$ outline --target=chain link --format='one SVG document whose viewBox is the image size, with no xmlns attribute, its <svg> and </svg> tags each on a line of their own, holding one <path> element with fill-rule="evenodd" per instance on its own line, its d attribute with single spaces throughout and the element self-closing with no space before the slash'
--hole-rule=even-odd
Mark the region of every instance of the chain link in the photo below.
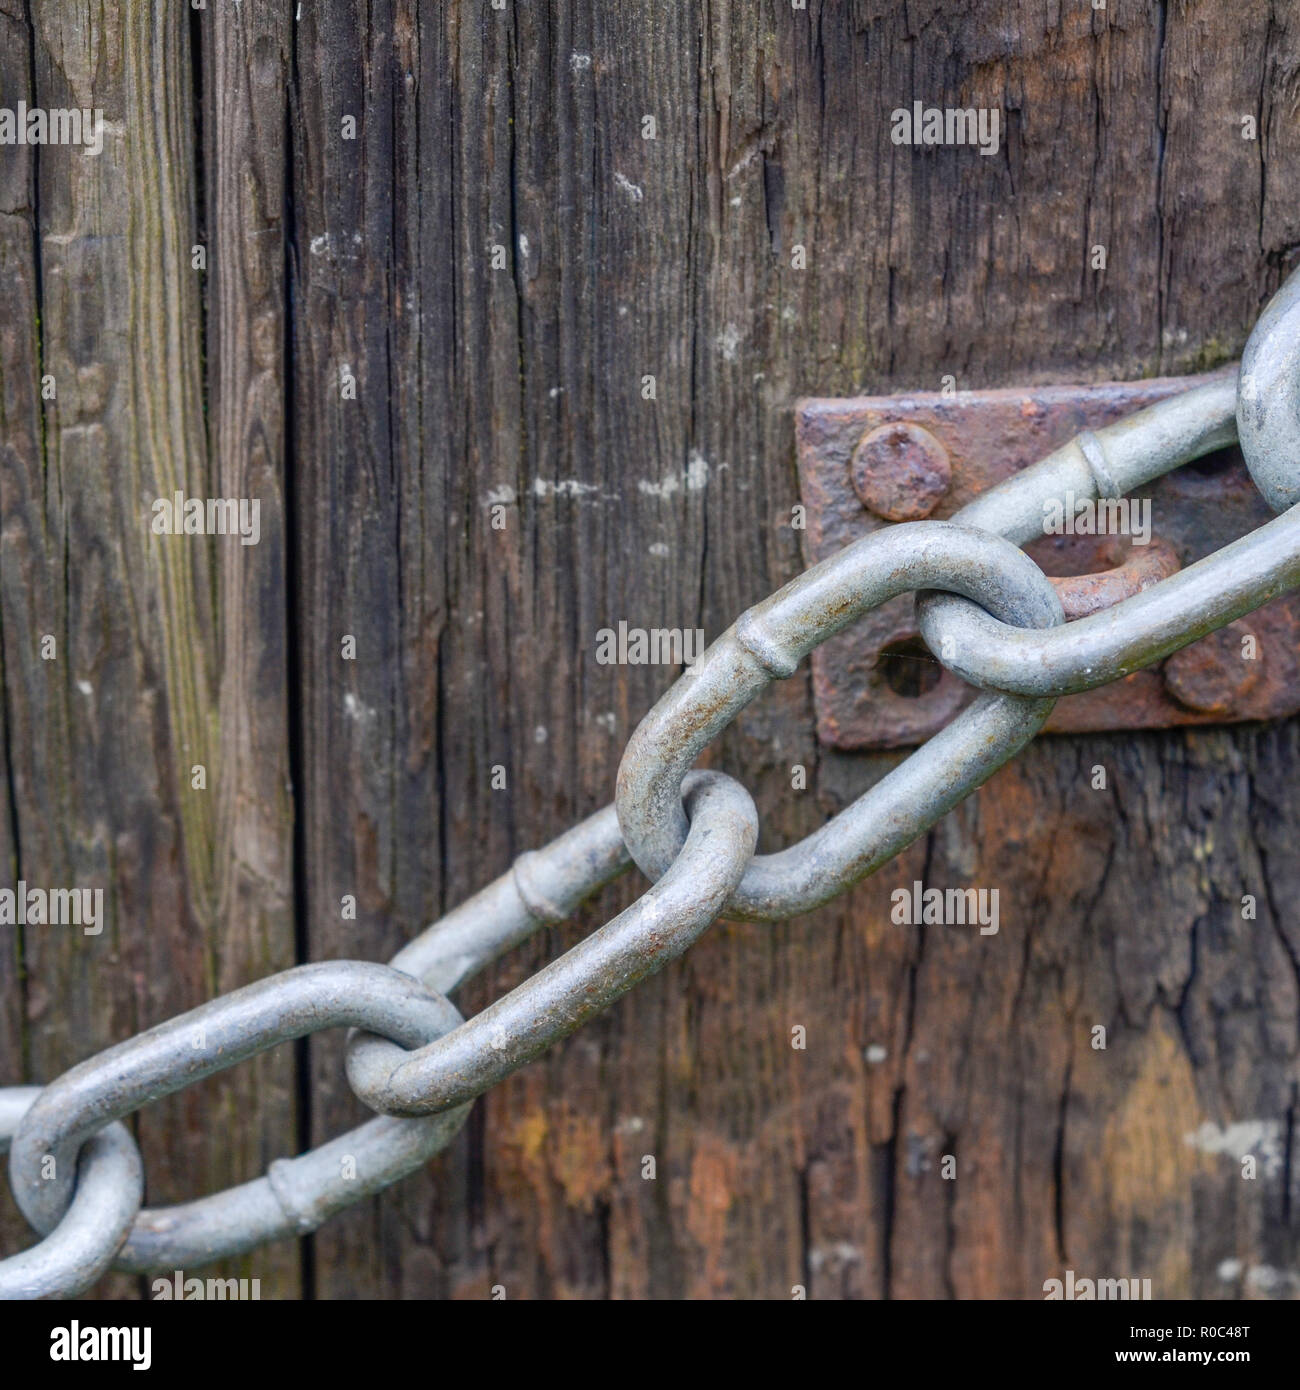
<svg viewBox="0 0 1300 1390">
<path fill-rule="evenodd" d="M 278 1044 L 331 1027 L 361 1025 L 414 1048 L 459 1025 L 461 1017 L 447 1000 L 407 975 L 377 963 L 344 961 L 300 966 L 249 985 L 174 1018 L 78 1064 L 44 1089 L 22 1118 L 12 1142 L 10 1173 L 15 1200 L 32 1225 L 42 1233 L 52 1230 L 72 1202 L 75 1155 L 82 1144 L 102 1126 L 170 1093 L 227 1069 Z"/>
<path fill-rule="evenodd" d="M 388 965 L 349 961 L 300 966 L 226 995 L 84 1061 L 47 1086 L 0 1089 L 0 1152 L 12 1141 L 10 1176 L 17 1203 L 44 1240 L 0 1264 L 0 1298 L 79 1293 L 112 1267 L 130 1271 L 192 1267 L 314 1228 L 331 1215 L 401 1179 L 451 1141 L 478 1095 L 573 1031 L 687 948 L 721 915 L 770 922 L 813 909 L 881 866 L 992 775 L 1039 731 L 1058 696 L 1120 679 L 1300 584 L 1300 489 L 1300 273 L 1276 295 L 1251 334 L 1240 370 L 1075 440 L 968 505 L 951 521 L 902 524 L 858 540 L 745 613 L 658 702 L 631 737 L 619 769 L 616 802 L 533 853 L 407 945 Z M 701 751 L 774 679 L 787 678 L 814 647 L 893 595 L 914 591 L 923 637 L 940 661 L 984 691 L 959 717 L 821 829 L 783 852 L 755 857 L 759 819 L 747 790 L 719 772 L 688 772 Z M 300 1157 L 277 1160 L 260 1179 L 176 1207 L 142 1210 L 142 1162 L 121 1118 L 148 1103 L 287 1040 L 337 1026 L 354 1027 L 345 1065 L 350 1086 L 379 1116 Z M 1065 498 L 1115 498 L 1238 438 L 1255 483 L 1280 517 L 1220 551 L 1108 608 L 1067 624 L 1054 586 L 1018 547 L 1042 534 L 1047 504 Z M 558 923 L 635 861 L 653 884 L 631 907 L 472 1019 L 465 1021 L 444 995 L 543 925 Z"/>
<path fill-rule="evenodd" d="M 921 634 L 937 658 L 975 686 L 1024 695 L 1057 697 L 1109 683 L 1153 663 L 1300 584 L 1300 512 L 1290 511 L 1216 552 L 1118 604 L 1046 634 L 1013 628 L 965 599 L 934 593 L 918 595 L 917 612 Z M 1234 440 L 1236 379 L 1224 380 L 1163 401 L 1096 433 L 1086 432 L 1030 469 L 991 490 L 961 510 L 954 519 L 1025 543 L 1043 534 L 1048 501 L 1070 493 L 1077 499 L 1119 496 Z M 1293 371 L 1289 390 L 1300 399 L 1300 375 Z M 1247 464 L 1258 483 L 1257 462 L 1247 451 Z"/>
<path fill-rule="evenodd" d="M 45 1239 L 20 1254 L 0 1262 L 0 1299 L 32 1299 L 57 1296 L 74 1296 L 94 1284 L 110 1267 L 139 1209 L 143 1192 L 143 1164 L 136 1144 L 124 1125 L 114 1122 L 90 1137 L 77 1157 L 76 1192 L 63 1219 Z M 43 1091 L 38 1087 L 0 1087 L 0 1154 L 4 1153 L 24 1116 Z"/>
<path fill-rule="evenodd" d="M 914 522 L 874 532 L 833 555 L 742 616 L 659 701 L 630 738 L 618 772 L 616 803 L 624 840 L 643 873 L 655 880 L 675 862 L 688 830 L 680 792 L 683 777 L 704 747 L 774 679 L 788 677 L 814 647 L 890 597 L 934 584 L 967 595 L 1016 623 L 1046 628 L 1064 622 L 1056 591 L 1035 563 L 1008 541 L 949 522 Z M 926 745 L 818 831 L 779 854 L 755 857 L 726 908 L 728 916 L 774 922 L 807 911 L 832 898 L 891 857 L 985 780 L 1037 733 L 1050 713 L 1053 701 L 996 695 L 978 700 Z"/>
<path fill-rule="evenodd" d="M 1300 500 L 1300 285 L 1300 272 L 1293 273 L 1261 315 L 1243 353 L 1237 408 L 1237 424 L 1242 449 L 1255 484 L 1274 511 L 1282 513 Z"/>
<path fill-rule="evenodd" d="M 639 982 L 679 955 L 718 918 L 754 856 L 759 820 L 750 795 L 739 783 L 718 772 L 700 772 L 688 778 L 682 794 L 689 814 L 689 831 L 680 854 L 660 880 L 626 910 L 453 1033 L 410 1054 L 380 1038 L 360 1036 L 351 1040 L 346 1071 L 353 1090 L 371 1107 L 382 1112 L 407 1115 L 437 1112 L 479 1095 L 551 1045 L 576 1030 Z"/>
</svg>

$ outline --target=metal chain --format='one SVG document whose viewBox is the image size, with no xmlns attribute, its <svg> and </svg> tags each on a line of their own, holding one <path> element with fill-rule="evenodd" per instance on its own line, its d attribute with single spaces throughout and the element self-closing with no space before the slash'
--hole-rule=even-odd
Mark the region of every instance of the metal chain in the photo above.
<svg viewBox="0 0 1300 1390">
<path fill-rule="evenodd" d="M 952 521 L 899 524 L 853 543 L 742 615 L 666 693 L 632 734 L 618 772 L 616 802 L 515 864 L 508 872 L 411 941 L 388 965 L 348 961 L 299 966 L 216 999 L 84 1061 L 47 1086 L 0 1089 L 0 1152 L 11 1145 L 10 1180 L 19 1206 L 44 1240 L 0 1264 L 0 1298 L 80 1293 L 111 1267 L 132 1272 L 197 1266 L 286 1236 L 307 1234 L 336 1212 L 398 1181 L 451 1142 L 476 1097 L 586 1022 L 693 943 L 719 916 L 773 922 L 817 907 L 880 867 L 985 781 L 1041 729 L 1057 697 L 1124 677 L 1300 584 L 1300 495 L 1300 272 L 1272 300 L 1249 339 L 1240 369 L 1074 441 L 966 506 Z M 775 854 L 755 856 L 759 818 L 747 790 L 720 772 L 689 772 L 700 752 L 774 679 L 789 677 L 812 648 L 889 598 L 916 590 L 920 631 L 939 661 L 984 690 L 951 724 L 805 841 Z M 175 1207 L 142 1210 L 143 1170 L 136 1145 L 120 1120 L 140 1107 L 285 1041 L 339 1025 L 354 1028 L 345 1063 L 350 1086 L 378 1117 L 306 1154 L 272 1163 L 264 1177 Z M 1050 501 L 1118 496 L 1239 438 L 1253 481 L 1280 517 L 1219 552 L 1106 609 L 1067 623 L 1055 587 L 1019 547 L 1040 534 Z M 444 996 L 542 925 L 558 923 L 635 862 L 653 883 L 639 899 L 588 938 L 468 1021 Z"/>
</svg>

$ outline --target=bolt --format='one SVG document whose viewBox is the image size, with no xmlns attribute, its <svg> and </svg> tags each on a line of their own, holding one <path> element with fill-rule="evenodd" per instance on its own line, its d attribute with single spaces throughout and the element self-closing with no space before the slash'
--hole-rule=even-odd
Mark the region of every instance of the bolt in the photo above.
<svg viewBox="0 0 1300 1390">
<path fill-rule="evenodd" d="M 851 465 L 853 486 L 862 503 L 877 515 L 888 521 L 916 520 L 928 516 L 950 487 L 951 464 L 945 447 L 926 428 L 907 422 L 895 422 L 877 427 L 864 435 L 854 452 Z"/>
<path fill-rule="evenodd" d="M 1173 654 L 1164 664 L 1162 672 L 1166 689 L 1180 703 L 1192 710 L 1207 714 L 1224 715 L 1232 712 L 1240 699 L 1256 685 L 1260 677 L 1262 664 L 1258 639 L 1247 623 L 1236 621 Z"/>
</svg>

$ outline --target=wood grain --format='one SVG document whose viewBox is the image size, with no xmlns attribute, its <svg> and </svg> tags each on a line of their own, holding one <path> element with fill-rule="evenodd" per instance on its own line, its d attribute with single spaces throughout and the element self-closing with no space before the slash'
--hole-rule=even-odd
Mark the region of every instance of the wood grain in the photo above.
<svg viewBox="0 0 1300 1390">
<path fill-rule="evenodd" d="M 28 341 L 5 355 L 5 373 L 24 371 L 31 396 L 6 432 L 6 485 L 20 490 L 5 554 L 13 579 L 5 594 L 5 714 L 12 789 L 13 875 L 39 884 L 103 886 L 108 925 L 93 939 L 68 928 L 29 929 L 17 943 L 23 1016 L 5 1071 L 16 1078 L 48 1079 L 96 1049 L 294 960 L 287 753 L 282 520 L 275 501 L 283 464 L 277 324 L 286 307 L 276 273 L 256 298 L 235 288 L 250 266 L 240 248 L 259 233 L 257 200 L 231 205 L 257 171 L 226 166 L 257 140 L 241 102 L 224 114 L 233 131 L 214 173 L 218 284 L 209 355 L 205 360 L 203 292 L 191 250 L 200 241 L 198 137 L 188 8 L 47 3 L 31 6 L 29 32 L 15 35 L 38 105 L 101 107 L 106 127 L 102 153 L 50 146 L 31 153 L 8 225 L 32 238 L 25 268 Z M 293 1057 L 280 1053 L 139 1114 L 150 1202 L 178 1200 L 253 1174 L 276 1152 L 293 1146 Z M 156 497 L 224 495 L 248 476 L 262 496 L 263 540 L 254 548 L 228 538 L 153 535 L 151 505 Z M 258 1257 L 272 1290 L 281 1270 L 297 1288 L 298 1252 L 277 1250 Z M 261 312 L 272 314 L 269 377 L 250 375 Z M 38 417 L 37 371 L 53 376 L 57 393 Z M 282 119 L 260 152 L 277 171 Z M 40 634 L 54 634 L 58 659 L 41 660 Z M 230 74 L 216 63 L 217 110 Z M 137 1281 L 118 1280 L 107 1288 L 134 1292 Z M 278 185 L 271 183 L 272 213 L 279 223 Z M 193 768 L 203 766 L 205 790 L 196 790 Z"/>
</svg>

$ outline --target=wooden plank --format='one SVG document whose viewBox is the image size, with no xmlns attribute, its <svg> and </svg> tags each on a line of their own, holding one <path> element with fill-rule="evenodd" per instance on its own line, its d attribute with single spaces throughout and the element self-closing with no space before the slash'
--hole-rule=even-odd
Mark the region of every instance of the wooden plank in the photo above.
<svg viewBox="0 0 1300 1390">
<path fill-rule="evenodd" d="M 272 0 L 246 0 L 238 6 L 214 5 L 190 20 L 190 49 L 201 53 L 204 221 L 210 243 L 206 302 L 206 387 L 211 486 L 217 496 L 257 499 L 259 538 L 255 546 L 219 541 L 213 554 L 219 673 L 213 716 L 220 761 L 214 813 L 216 897 L 207 930 L 215 973 L 212 988 L 221 993 L 296 963 L 289 627 L 293 592 L 286 520 L 285 433 L 286 294 L 285 289 L 285 144 L 291 20 L 289 8 Z M 239 1136 L 235 1143 L 212 1142 L 213 1185 L 230 1185 L 260 1174 L 271 1160 L 298 1152 L 306 1135 L 295 1049 L 282 1048 L 224 1080 L 213 1102 Z M 302 1251 L 283 1242 L 231 1263 L 227 1274 L 260 1279 L 263 1298 L 302 1294 Z M 193 1178 L 181 1171 L 170 1184 L 177 1199 L 194 1193 Z"/>
<path fill-rule="evenodd" d="M 436 126 L 415 123 L 420 67 L 411 8 L 349 3 L 304 9 L 295 27 L 293 420 L 298 523 L 301 689 L 304 920 L 311 958 L 387 958 L 437 901 L 443 849 L 437 752 L 441 733 L 437 642 L 443 620 L 446 553 L 440 548 L 440 488 L 453 486 L 450 476 L 420 456 L 421 435 L 440 436 L 448 403 L 425 389 L 418 346 L 426 324 L 415 246 L 421 197 L 435 205 L 423 178 L 440 179 Z M 323 1295 L 370 1296 L 401 1243 L 391 1202 L 342 1216 L 316 1237 L 317 1290 Z M 364 1115 L 342 1075 L 341 1039 L 324 1038 L 311 1045 L 312 1126 L 316 1142 L 341 1132 Z M 435 224 L 429 232 L 446 249 L 447 226 Z M 366 72 L 385 75 L 381 87 L 364 82 Z M 355 125 L 355 138 L 344 139 L 345 120 Z"/>
<path fill-rule="evenodd" d="M 23 872 L 17 809 L 41 796 L 42 784 L 16 780 L 10 753 L 15 707 L 44 705 L 44 678 L 32 692 L 27 683 L 42 675 L 28 647 L 36 633 L 56 629 L 58 594 L 51 567 L 45 563 L 46 521 L 40 387 L 42 357 L 39 326 L 33 146 L 10 148 L 0 166 L 0 300 L 7 308 L 0 325 L 0 656 L 3 662 L 0 709 L 4 737 L 0 743 L 3 771 L 0 818 L 0 861 L 5 879 L 16 884 Z M 0 1065 L 5 1083 L 20 1083 L 30 1075 L 28 1052 L 28 998 L 21 933 L 7 931 L 0 938 Z M 30 35 L 22 4 L 0 0 L 0 88 L 9 100 L 33 103 L 30 82 Z M 0 1183 L 0 1250 L 8 1252 L 31 1244 L 31 1232 L 12 1201 L 7 1183 Z M 35 847 L 28 846 L 34 862 L 39 862 Z"/>
<path fill-rule="evenodd" d="M 1293 167 L 1296 34 L 1254 2 L 1225 17 L 1206 3 L 1027 15 L 1019 6 L 648 6 L 627 0 L 592 15 L 576 5 L 338 8 L 299 24 L 297 465 L 314 485 L 303 511 L 307 871 L 312 954 L 378 954 L 507 865 L 510 856 L 608 799 L 622 743 L 669 673 L 595 664 L 595 631 L 615 621 L 719 630 L 799 568 L 789 405 L 799 394 L 1069 379 L 1201 369 L 1233 356 L 1297 240 L 1271 169 Z M 1266 910 L 1249 928 L 1231 915 L 1241 893 L 1291 871 L 1259 856 L 1251 782 L 1295 757 L 1290 728 L 1127 740 L 1063 739 L 1037 749 L 849 901 L 780 928 L 724 927 L 582 1034 L 484 1099 L 452 1153 L 365 1212 L 316 1238 L 321 1293 L 487 1296 L 787 1296 L 801 1282 L 816 1296 L 1036 1296 L 1055 1273 L 1150 1274 L 1163 1296 L 1232 1292 L 1217 1268 L 1297 1268 L 1281 1172 L 1248 1186 L 1185 1134 L 1254 1117 L 1288 1126 L 1296 1071 L 1294 925 Z M 893 760 L 829 755 L 814 746 L 804 673 L 746 712 L 717 754 L 755 790 L 770 845 L 806 832 Z M 996 939 L 894 927 L 887 890 L 920 878 L 1001 886 L 1005 923 Z M 1007 121 L 999 156 L 893 146 L 889 112 L 913 101 L 999 107 Z M 464 992 L 475 1009 L 629 900 L 630 883 Z M 351 1119 L 332 1054 L 314 1048 L 319 1133 Z M 1297 809 L 1280 771 L 1270 779 L 1270 817 L 1292 827 Z M 334 135 L 346 111 L 365 112 L 354 154 Z M 1235 968 L 1233 1037 L 1216 1025 Z M 365 636 L 354 666 L 338 659 L 343 632 Z M 1259 142 L 1242 141 L 1237 113 L 1261 114 Z M 360 382 L 356 401 L 339 400 L 340 363 Z M 489 529 L 490 501 L 507 501 L 507 529 Z M 793 764 L 809 767 L 810 792 L 791 793 Z M 345 893 L 362 905 L 356 924 L 337 920 Z M 1095 762 L 1111 769 L 1107 793 L 1089 789 Z M 1104 276 L 1088 269 L 1092 245 L 1108 247 Z M 1109 1028 L 1108 1050 L 1092 1052 L 1092 1024 Z"/>
<path fill-rule="evenodd" d="M 26 299 L 5 352 L 6 378 L 34 393 L 38 370 L 53 376 L 58 394 L 44 407 L 42 457 L 16 435 L 6 455 L 6 483 L 28 499 L 6 531 L 6 741 L 14 761 L 16 869 L 34 883 L 103 887 L 108 925 L 93 939 L 61 927 L 28 932 L 21 941 L 26 1016 L 21 1073 L 50 1078 L 88 1053 L 293 960 L 284 642 L 283 523 L 276 478 L 281 469 L 279 188 L 274 178 L 258 188 L 259 165 L 275 163 L 282 121 L 270 116 L 270 142 L 258 149 L 242 108 L 229 145 L 216 135 L 215 225 L 229 236 L 219 248 L 210 340 L 213 452 L 206 435 L 202 292 L 193 263 L 199 190 L 188 6 L 102 8 L 70 3 L 31 6 L 31 28 L 14 32 L 34 76 L 33 103 L 104 110 L 103 153 L 51 146 L 32 156 L 27 193 L 15 188 L 9 228 L 39 226 Z M 178 1200 L 257 1174 L 276 1150 L 293 1150 L 293 1057 L 285 1052 L 141 1113 L 137 1122 L 151 1202 Z M 152 534 L 154 498 L 219 496 L 262 492 L 262 541 Z M 258 1255 L 265 1293 L 298 1289 L 297 1251 Z M 274 66 L 248 78 L 264 121 Z M 219 48 L 214 89 L 229 100 L 232 64 Z M 35 640 L 45 630 L 57 637 L 57 660 L 42 662 Z M 136 1293 L 140 1281 L 116 1279 L 103 1292 Z M 246 62 L 268 65 L 264 35 Z M 31 403 L 15 419 L 30 433 Z"/>
</svg>

